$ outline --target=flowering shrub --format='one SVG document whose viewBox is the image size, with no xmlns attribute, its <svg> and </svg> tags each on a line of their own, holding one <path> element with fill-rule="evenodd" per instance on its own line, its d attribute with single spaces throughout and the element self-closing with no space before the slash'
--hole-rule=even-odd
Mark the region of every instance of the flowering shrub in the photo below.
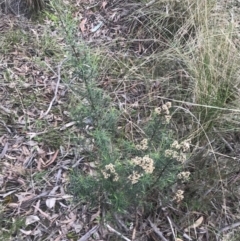
<svg viewBox="0 0 240 241">
<path fill-rule="evenodd" d="M 94 147 L 92 153 L 88 156 L 89 162 L 93 162 L 97 169 L 94 175 L 86 174 L 81 171 L 79 173 L 75 172 L 72 176 L 71 188 L 79 198 L 95 205 L 100 202 L 100 205 L 107 206 L 109 210 L 116 211 L 125 210 L 133 206 L 137 207 L 149 203 L 148 198 L 157 193 L 165 193 L 166 201 L 173 200 L 179 203 L 183 198 L 183 191 L 179 190 L 173 195 L 170 188 L 178 179 L 182 181 L 188 181 L 190 173 L 186 172 L 181 172 L 183 166 L 187 158 L 187 153 L 190 149 L 190 145 L 189 141 L 178 142 L 173 140 L 170 128 L 170 123 L 171 117 L 170 110 L 172 107 L 170 101 L 163 105 L 152 110 L 151 116 L 148 120 L 141 128 L 144 132 L 144 137 L 140 139 L 137 137 L 139 133 L 131 133 L 136 138 L 130 139 L 122 133 L 120 128 L 117 128 L 119 118 L 121 114 L 118 110 L 111 106 L 110 99 L 100 90 L 95 87 L 90 89 L 97 92 L 91 95 L 99 97 L 95 100 L 95 98 L 89 99 L 87 105 L 83 103 L 73 112 L 73 117 L 78 122 L 80 127 L 83 128 L 85 120 L 91 116 L 91 121 L 92 127 L 87 131 L 93 138 L 92 144 Z M 93 115 L 92 106 L 95 106 Z M 92 100 L 94 104 L 89 104 Z M 88 178 L 83 178 L 85 174 Z M 78 111 L 81 110 L 81 115 Z M 101 110 L 106 109 L 106 111 Z"/>
<path fill-rule="evenodd" d="M 189 141 L 184 141 L 180 143 L 174 140 L 174 133 L 171 129 L 171 114 L 172 102 L 167 102 L 155 108 L 149 108 L 147 112 L 141 113 L 143 121 L 139 123 L 131 123 L 138 127 L 129 134 L 124 131 L 128 123 L 124 118 L 125 113 L 112 102 L 109 95 L 96 85 L 95 80 L 97 73 L 97 63 L 98 59 L 91 55 L 88 51 L 84 50 L 84 54 L 82 58 L 76 58 L 72 63 L 75 70 L 75 77 L 82 83 L 76 94 L 81 100 L 76 103 L 71 113 L 72 118 L 82 132 L 82 135 L 79 139 L 79 150 L 80 154 L 84 153 L 86 161 L 80 164 L 79 168 L 72 171 L 70 189 L 76 198 L 94 205 L 99 205 L 109 211 L 123 211 L 131 207 L 146 206 L 152 203 L 148 200 L 158 199 L 160 194 L 164 201 L 174 200 L 178 202 L 183 199 L 183 192 L 178 192 L 173 195 L 171 188 L 178 180 L 187 181 L 189 174 L 183 173 L 182 168 L 187 158 L 187 153 L 190 147 Z M 86 148 L 86 140 L 91 148 Z M 84 145 L 80 143 L 84 141 Z"/>
</svg>

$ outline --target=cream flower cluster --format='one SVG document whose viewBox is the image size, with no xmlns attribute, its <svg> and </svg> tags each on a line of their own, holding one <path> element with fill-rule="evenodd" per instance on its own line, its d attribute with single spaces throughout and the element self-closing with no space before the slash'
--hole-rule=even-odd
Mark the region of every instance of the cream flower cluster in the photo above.
<svg viewBox="0 0 240 241">
<path fill-rule="evenodd" d="M 139 181 L 140 177 L 144 174 L 139 174 L 139 173 L 135 171 L 134 170 L 132 174 L 128 176 L 128 179 L 132 182 L 130 183 L 135 184 Z"/>
<path fill-rule="evenodd" d="M 187 158 L 185 153 L 181 152 L 178 152 L 171 149 L 169 149 L 165 151 L 165 156 L 168 157 L 176 159 L 178 162 L 183 163 L 185 162 Z"/>
<path fill-rule="evenodd" d="M 136 157 L 132 159 L 131 160 L 134 165 L 139 166 L 147 173 L 152 173 L 154 169 L 154 163 L 153 159 L 152 159 L 147 155 L 143 157 Z"/>
<path fill-rule="evenodd" d="M 178 179 L 181 179 L 183 181 L 188 181 L 190 176 L 190 172 L 188 171 L 186 172 L 181 172 L 177 175 Z"/>
<path fill-rule="evenodd" d="M 177 204 L 178 203 L 184 199 L 184 194 L 183 196 L 184 192 L 183 190 L 177 190 L 177 192 L 176 192 L 174 197 L 173 200 L 176 200 Z"/>
<path fill-rule="evenodd" d="M 162 107 L 159 107 L 155 108 L 155 113 L 159 115 L 162 113 L 164 114 L 166 123 L 168 124 L 170 122 L 171 118 L 170 112 L 169 110 L 172 106 L 171 102 L 167 102 L 167 103 L 162 105 Z"/>
<path fill-rule="evenodd" d="M 131 159 L 131 163 L 136 166 L 140 166 L 145 172 L 146 173 L 150 174 L 154 171 L 155 167 L 154 168 L 154 163 L 153 159 L 152 159 L 147 155 L 143 157 L 136 157 Z M 133 184 L 137 183 L 141 176 L 142 178 L 143 174 L 141 174 L 135 171 L 134 170 L 132 174 L 128 176 L 128 178 L 132 183 Z"/>
<path fill-rule="evenodd" d="M 188 140 L 186 140 L 182 142 L 179 144 L 178 141 L 175 140 L 171 145 L 171 149 L 172 148 L 179 150 L 181 149 L 183 152 L 188 152 L 190 149 L 190 141 Z"/>
<path fill-rule="evenodd" d="M 136 145 L 136 149 L 139 150 L 147 150 L 148 146 L 148 139 L 144 139 L 139 143 L 141 144 Z"/>
<path fill-rule="evenodd" d="M 171 145 L 171 149 L 169 149 L 165 150 L 165 156 L 168 157 L 176 159 L 178 162 L 183 163 L 185 162 L 187 157 L 185 152 L 188 152 L 190 149 L 190 142 L 191 141 L 187 140 L 185 141 L 184 141 L 179 144 L 178 141 L 174 141 Z"/>
<path fill-rule="evenodd" d="M 114 165 L 111 163 L 107 165 L 106 165 L 104 170 L 101 171 L 105 179 L 106 179 L 112 176 L 112 175 L 114 176 L 113 181 L 118 181 L 119 177 L 117 173 L 116 172 Z"/>
</svg>

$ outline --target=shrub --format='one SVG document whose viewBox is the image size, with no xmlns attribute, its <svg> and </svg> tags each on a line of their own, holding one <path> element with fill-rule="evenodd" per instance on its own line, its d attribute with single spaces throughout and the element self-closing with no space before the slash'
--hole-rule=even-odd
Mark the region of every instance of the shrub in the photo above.
<svg viewBox="0 0 240 241">
<path fill-rule="evenodd" d="M 178 178 L 185 163 L 190 144 L 174 142 L 174 133 L 171 123 L 171 111 L 172 107 L 170 102 L 163 103 L 157 105 L 153 104 L 145 110 L 136 106 L 127 111 L 113 100 L 111 95 L 98 85 L 99 66 L 103 59 L 86 46 L 78 41 L 75 32 L 75 23 L 67 14 L 61 15 L 61 8 L 57 6 L 57 11 L 60 17 L 60 21 L 64 29 L 64 35 L 68 44 L 67 48 L 68 56 L 68 67 L 71 71 L 66 83 L 72 93 L 71 117 L 76 123 L 82 136 L 78 138 L 78 147 L 80 155 L 84 155 L 84 160 L 80 163 L 79 167 L 72 170 L 70 181 L 70 188 L 76 199 L 93 205 L 98 205 L 111 213 L 117 211 L 121 211 L 142 206 L 150 208 L 160 195 L 164 202 L 172 200 L 180 201 L 183 197 L 183 191 L 177 190 L 173 197 L 171 188 Z M 181 173 L 182 178 L 187 176 Z"/>
<path fill-rule="evenodd" d="M 71 178 L 71 183 L 70 188 L 76 198 L 94 205 L 100 205 L 110 211 L 122 211 L 128 208 L 150 204 L 151 195 L 168 193 L 166 201 L 173 199 L 171 194 L 170 187 L 177 179 L 177 175 L 183 167 L 186 160 L 186 153 L 189 149 L 189 144 L 185 143 L 177 144 L 173 140 L 173 132 L 170 124 L 171 118 L 170 109 L 172 108 L 170 101 L 156 108 L 152 108 L 148 113 L 144 113 L 142 123 L 132 122 L 135 127 L 132 131 L 125 133 L 126 127 L 129 123 L 124 116 L 125 112 L 115 105 L 110 96 L 96 85 L 97 58 L 85 47 L 83 57 L 80 61 L 73 61 L 71 68 L 75 70 L 74 73 L 76 80 L 80 82 L 79 86 L 74 85 L 75 89 L 75 96 L 78 96 L 78 102 L 73 106 L 71 114 L 72 118 L 77 124 L 82 131 L 82 135 L 91 141 L 87 144 L 93 147 L 90 149 L 83 146 L 79 147 L 86 156 L 86 161 L 81 164 L 79 170 L 73 170 Z"/>
</svg>

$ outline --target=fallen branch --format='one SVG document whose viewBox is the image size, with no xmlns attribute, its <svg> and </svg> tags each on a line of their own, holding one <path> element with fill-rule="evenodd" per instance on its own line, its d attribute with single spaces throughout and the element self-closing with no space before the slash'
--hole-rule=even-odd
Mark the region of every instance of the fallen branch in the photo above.
<svg viewBox="0 0 240 241">
<path fill-rule="evenodd" d="M 99 229 L 99 225 L 97 225 L 95 226 L 85 234 L 85 235 L 81 237 L 78 241 L 87 241 L 91 236 L 93 234 Z"/>
<path fill-rule="evenodd" d="M 113 232 L 119 236 L 123 239 L 127 241 L 131 241 L 131 240 L 124 236 L 119 232 L 117 231 L 107 224 L 108 225 L 106 225 L 109 230 L 109 231 Z"/>
<path fill-rule="evenodd" d="M 57 97 L 58 90 L 61 78 L 61 68 L 63 64 L 66 60 L 65 58 L 58 66 L 58 68 L 57 72 L 58 78 L 55 90 L 53 99 L 51 101 L 47 110 L 40 118 L 41 119 L 47 115 L 51 109 L 53 104 Z"/>
<path fill-rule="evenodd" d="M 175 241 L 176 239 L 176 237 L 173 227 L 171 220 L 168 216 L 166 216 L 168 221 L 170 225 L 171 230 L 174 238 Z"/>
<path fill-rule="evenodd" d="M 158 229 L 156 225 L 152 223 L 150 219 L 148 217 L 148 220 L 152 228 L 157 235 L 164 241 L 168 241 L 163 235 L 163 233 Z"/>
<path fill-rule="evenodd" d="M 229 229 L 233 229 L 239 226 L 240 226 L 240 222 L 235 222 L 237 223 L 234 223 L 221 229 L 220 232 L 220 233 L 228 231 Z"/>
</svg>

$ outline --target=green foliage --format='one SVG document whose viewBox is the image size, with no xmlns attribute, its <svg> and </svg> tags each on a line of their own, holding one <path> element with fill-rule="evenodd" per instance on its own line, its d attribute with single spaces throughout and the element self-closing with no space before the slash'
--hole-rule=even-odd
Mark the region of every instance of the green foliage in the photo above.
<svg viewBox="0 0 240 241">
<path fill-rule="evenodd" d="M 42 142 L 47 146 L 54 149 L 58 149 L 62 143 L 61 133 L 59 131 L 52 129 L 51 129 L 46 132 L 46 133 L 39 135 L 35 137 L 34 136 L 34 140 L 39 141 L 37 142 Z"/>
<path fill-rule="evenodd" d="M 70 189 L 77 200 L 100 206 L 111 213 L 116 211 L 120 212 L 132 207 L 145 206 L 151 206 L 150 198 L 154 199 L 158 193 L 165 194 L 169 194 L 166 199 L 168 201 L 172 198 L 170 187 L 176 181 L 178 172 L 182 169 L 183 163 L 178 161 L 176 156 L 165 156 L 165 150 L 169 149 L 173 140 L 172 131 L 170 127 L 169 121 L 171 117 L 169 111 L 171 103 L 158 108 L 158 110 L 151 108 L 145 113 L 140 114 L 147 120 L 137 124 L 136 112 L 132 112 L 132 124 L 139 127 L 126 134 L 125 129 L 127 122 L 124 111 L 115 104 L 111 98 L 111 95 L 98 86 L 97 80 L 99 72 L 98 67 L 101 61 L 100 57 L 85 45 L 78 43 L 75 33 L 75 29 L 76 23 L 67 14 L 61 15 L 61 7 L 57 5 L 57 10 L 59 14 L 61 23 L 64 29 L 64 35 L 68 44 L 68 68 L 71 69 L 71 77 L 65 80 L 73 94 L 72 99 L 71 118 L 76 122 L 83 135 L 77 139 L 80 153 L 84 153 L 85 157 L 85 161 L 80 164 L 80 168 L 72 170 L 70 182 Z M 88 147 L 85 146 L 88 141 Z"/>
<path fill-rule="evenodd" d="M 17 217 L 18 218 L 7 219 L 2 216 L 2 206 L 0 206 L 0 228 L 1 226 L 0 233 L 0 241 L 13 240 L 11 239 L 13 236 L 17 236 L 18 233 L 20 228 L 24 228 L 25 226 L 25 220 L 26 219 Z"/>
<path fill-rule="evenodd" d="M 33 175 L 34 182 L 38 184 L 38 185 L 42 185 L 45 184 L 46 180 L 45 178 L 48 176 L 48 171 L 40 171 L 42 172 L 38 172 Z"/>
<path fill-rule="evenodd" d="M 12 51 L 12 47 L 18 45 L 22 45 L 29 42 L 29 38 L 28 34 L 27 34 L 23 31 L 19 29 L 13 29 L 15 30 L 11 30 L 4 34 L 4 35 L 0 40 L 0 53 L 4 53 L 5 55 L 8 51 Z"/>
<path fill-rule="evenodd" d="M 110 96 L 96 85 L 96 57 L 91 55 L 90 50 L 81 61 L 72 61 L 72 67 L 75 68 L 75 76 L 81 81 L 80 88 L 75 88 L 75 92 L 78 99 L 71 112 L 72 119 L 77 123 L 80 129 L 84 131 L 86 136 L 91 136 L 93 148 L 91 152 L 88 156 L 88 162 L 94 163 L 95 169 L 91 175 L 85 171 L 81 170 L 76 170 L 72 171 L 70 188 L 76 198 L 94 205 L 100 204 L 102 207 L 106 207 L 110 211 L 122 211 L 134 206 L 146 205 L 149 201 L 149 198 L 153 192 L 169 193 L 169 186 L 175 182 L 177 174 L 183 165 L 172 157 L 166 157 L 164 153 L 166 149 L 170 148 L 172 141 L 172 132 L 167 120 L 170 116 L 169 111 L 170 106 L 164 105 L 162 114 L 155 110 L 151 110 L 149 121 L 139 127 L 144 131 L 144 135 L 141 137 L 138 131 L 131 133 L 132 139 L 129 139 L 121 127 L 124 123 L 120 122 L 123 118 L 124 114 L 117 107 L 113 105 Z"/>
</svg>

